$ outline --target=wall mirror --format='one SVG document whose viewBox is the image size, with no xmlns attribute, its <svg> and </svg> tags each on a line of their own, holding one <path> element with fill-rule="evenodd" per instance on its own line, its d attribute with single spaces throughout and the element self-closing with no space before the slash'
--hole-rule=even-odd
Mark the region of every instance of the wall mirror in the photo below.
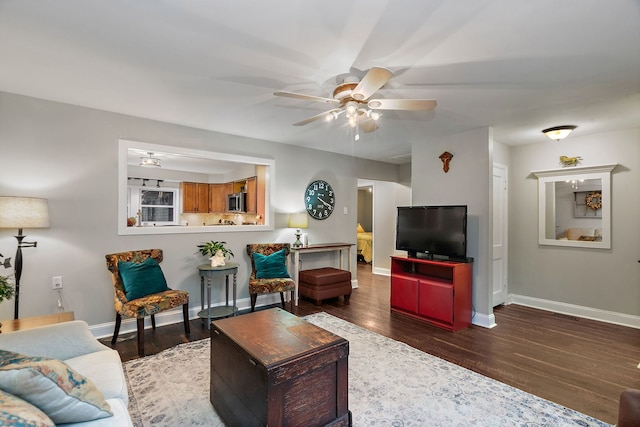
<svg viewBox="0 0 640 427">
<path fill-rule="evenodd" d="M 270 201 L 273 190 L 272 171 L 276 161 L 270 159 L 153 144 L 120 139 L 118 158 L 118 235 L 253 231 L 273 229 L 273 214 Z"/>
<path fill-rule="evenodd" d="M 606 249 L 611 248 L 611 173 L 617 164 L 610 165 L 577 167 L 538 171 L 531 172 L 538 178 L 538 194 L 539 244 L 561 246 Z"/>
</svg>

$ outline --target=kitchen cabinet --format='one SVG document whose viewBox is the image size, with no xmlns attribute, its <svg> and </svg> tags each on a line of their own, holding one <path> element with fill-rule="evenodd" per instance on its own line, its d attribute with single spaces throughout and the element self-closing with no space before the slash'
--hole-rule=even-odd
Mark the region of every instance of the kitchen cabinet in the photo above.
<svg viewBox="0 0 640 427">
<path fill-rule="evenodd" d="M 222 213 L 226 212 L 227 208 L 227 195 L 233 192 L 233 183 L 219 183 L 217 184 L 209 184 L 209 212 L 216 213 Z"/>
<path fill-rule="evenodd" d="M 257 214 L 257 177 L 253 177 L 247 178 L 245 186 L 245 190 L 247 194 L 246 197 L 246 203 L 245 207 L 248 214 Z"/>
<path fill-rule="evenodd" d="M 182 213 L 209 213 L 209 183 L 181 182 L 182 204 Z"/>
</svg>

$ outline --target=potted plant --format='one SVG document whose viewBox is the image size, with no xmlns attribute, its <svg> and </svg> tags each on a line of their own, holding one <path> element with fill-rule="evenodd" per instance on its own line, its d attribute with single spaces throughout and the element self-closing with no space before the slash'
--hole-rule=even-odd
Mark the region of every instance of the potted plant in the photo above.
<svg viewBox="0 0 640 427">
<path fill-rule="evenodd" d="M 15 288 L 13 284 L 9 280 L 9 276 L 4 276 L 0 275 L 0 303 L 4 301 L 5 299 L 9 299 L 13 297 L 15 293 Z M 0 328 L 2 327 L 2 323 L 0 323 Z"/>
<path fill-rule="evenodd" d="M 9 280 L 9 276 L 0 276 L 0 302 L 4 301 L 5 299 L 9 299 L 13 297 L 15 292 L 14 286 Z"/>
<path fill-rule="evenodd" d="M 230 256 L 230 257 L 234 257 L 233 252 L 229 249 L 224 246 L 228 243 L 227 242 L 221 241 L 210 241 L 196 246 L 199 248 L 199 252 L 204 256 L 208 256 L 211 261 L 211 266 L 215 267 L 225 265 L 225 259 Z"/>
</svg>

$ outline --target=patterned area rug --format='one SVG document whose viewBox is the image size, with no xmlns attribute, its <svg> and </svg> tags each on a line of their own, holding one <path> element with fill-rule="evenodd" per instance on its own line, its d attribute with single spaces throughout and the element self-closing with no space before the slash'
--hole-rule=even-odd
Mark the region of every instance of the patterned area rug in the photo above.
<svg viewBox="0 0 640 427">
<path fill-rule="evenodd" d="M 404 427 L 427 426 L 610 426 L 598 420 L 496 381 L 352 324 L 325 313 L 317 313 L 304 318 L 310 322 L 347 339 L 350 344 L 349 367 L 349 408 L 352 413 L 354 426 Z M 210 341 L 207 339 L 177 346 L 155 355 L 124 363 L 130 387 L 130 410 L 135 427 L 192 426 L 224 426 L 209 402 L 210 357 Z"/>
</svg>

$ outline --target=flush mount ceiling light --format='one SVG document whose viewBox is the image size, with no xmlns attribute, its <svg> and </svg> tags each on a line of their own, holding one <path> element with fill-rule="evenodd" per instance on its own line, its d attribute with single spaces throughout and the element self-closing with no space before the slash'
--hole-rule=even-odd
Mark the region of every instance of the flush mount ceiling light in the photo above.
<svg viewBox="0 0 640 427">
<path fill-rule="evenodd" d="M 571 125 L 564 125 L 562 126 L 557 126 L 542 130 L 542 134 L 543 133 L 552 140 L 559 141 L 567 137 L 571 132 L 577 128 L 577 126 Z"/>
<path fill-rule="evenodd" d="M 152 152 L 148 152 L 149 157 L 141 157 L 140 160 L 141 160 L 139 164 L 140 166 L 149 167 L 155 166 L 156 167 L 161 167 L 161 160 L 158 158 L 154 158 Z"/>
</svg>

